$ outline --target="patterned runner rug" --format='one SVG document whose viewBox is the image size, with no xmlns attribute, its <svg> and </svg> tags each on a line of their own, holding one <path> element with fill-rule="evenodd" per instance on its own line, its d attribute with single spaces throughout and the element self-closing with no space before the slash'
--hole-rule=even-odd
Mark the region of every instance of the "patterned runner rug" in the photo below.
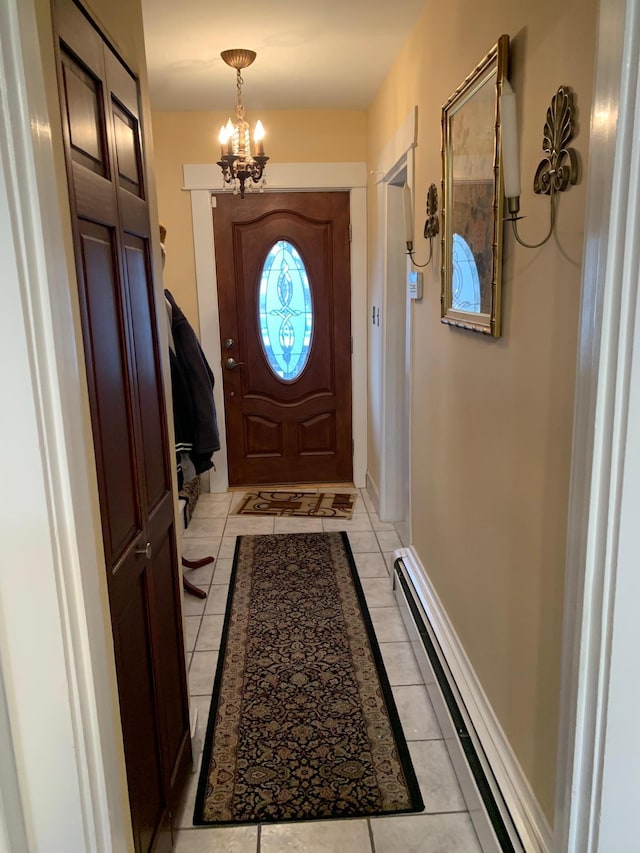
<svg viewBox="0 0 640 853">
<path fill-rule="evenodd" d="M 249 823 L 378 815 L 423 810 L 423 804 L 346 535 L 341 533 L 246 536 L 238 538 L 194 815 L 194 824 Z"/>
<path fill-rule="evenodd" d="M 354 493 L 330 493 L 326 492 L 314 493 L 299 491 L 254 491 L 246 493 L 235 514 L 281 516 L 289 517 L 298 516 L 351 519 L 356 498 Z"/>
</svg>

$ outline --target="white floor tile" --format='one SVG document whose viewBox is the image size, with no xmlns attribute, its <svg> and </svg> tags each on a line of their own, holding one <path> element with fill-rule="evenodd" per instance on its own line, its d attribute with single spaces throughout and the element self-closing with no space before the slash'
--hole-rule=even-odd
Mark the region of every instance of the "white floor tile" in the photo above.
<svg viewBox="0 0 640 853">
<path fill-rule="evenodd" d="M 178 831 L 174 853 L 256 853 L 258 846 L 258 827 L 232 827 L 200 828 Z"/>
<path fill-rule="evenodd" d="M 223 536 L 218 553 L 218 559 L 233 559 L 235 552 L 237 538 L 237 534 L 227 535 Z"/>
<path fill-rule="evenodd" d="M 201 616 L 204 612 L 206 603 L 206 599 L 201 599 L 191 594 L 185 592 L 183 599 L 183 609 L 185 617 L 190 616 Z"/>
<path fill-rule="evenodd" d="M 377 607 L 385 607 L 392 608 L 397 606 L 391 583 L 391 579 L 387 576 L 382 578 L 361 578 L 361 584 L 364 591 L 368 608 Z"/>
<path fill-rule="evenodd" d="M 357 515 L 349 519 L 338 519 L 332 518 L 323 520 L 323 524 L 325 532 L 344 531 L 348 533 L 367 532 L 374 532 L 370 521 L 368 515 Z"/>
<path fill-rule="evenodd" d="M 197 638 L 197 642 L 195 648 L 196 652 L 205 651 L 219 650 L 224 621 L 224 615 L 220 614 L 206 615 L 202 618 L 201 626 Z"/>
<path fill-rule="evenodd" d="M 427 741 L 408 741 L 409 750 L 416 775 L 418 779 L 425 806 L 425 812 L 430 813 L 463 811 L 467 808 L 448 753 L 444 740 L 431 740 Z"/>
<path fill-rule="evenodd" d="M 427 691 L 425 687 L 418 685 L 398 685 L 393 688 L 393 694 L 406 740 L 425 740 L 442 739 L 443 736 Z"/>
<path fill-rule="evenodd" d="M 389 574 L 387 566 L 383 557 L 380 553 L 369 553 L 365 552 L 354 554 L 354 559 L 358 572 L 359 578 L 374 577 L 388 578 Z"/>
<path fill-rule="evenodd" d="M 188 678 L 190 695 L 210 695 L 212 692 L 214 679 L 218 658 L 218 651 L 196 652 L 192 655 Z"/>
<path fill-rule="evenodd" d="M 371 532 L 357 532 L 349 533 L 347 530 L 350 545 L 353 553 L 371 552 L 378 553 L 380 551 L 377 539 L 375 533 Z"/>
<path fill-rule="evenodd" d="M 225 614 L 228 593 L 229 589 L 228 585 L 222 584 L 212 584 L 209 590 L 204 613 L 208 615 L 215 614 Z"/>
<path fill-rule="evenodd" d="M 422 814 L 372 819 L 371 824 L 376 853 L 482 853 L 479 843 L 468 814 L 439 814 L 435 815 Z"/>
<path fill-rule="evenodd" d="M 380 648 L 385 668 L 391 685 L 422 685 L 423 680 L 410 643 L 381 643 Z"/>
<path fill-rule="evenodd" d="M 266 825 L 261 828 L 260 853 L 314 853 L 372 853 L 367 820 L 337 820 L 335 821 L 305 822 Z"/>
<path fill-rule="evenodd" d="M 409 638 L 401 615 L 397 605 L 379 607 L 369 606 L 369 611 L 374 628 L 376 637 L 379 643 L 386 642 L 408 642 Z"/>
<path fill-rule="evenodd" d="M 372 511 L 371 516 L 371 522 L 372 526 L 375 531 L 394 531 L 395 529 L 393 524 L 389 522 L 384 522 L 380 520 L 378 514 Z"/>
<path fill-rule="evenodd" d="M 400 539 L 395 531 L 379 530 L 376 534 L 381 551 L 386 552 L 401 548 L 402 546 Z"/>
<path fill-rule="evenodd" d="M 321 519 L 307 518 L 301 518 L 295 517 L 293 518 L 275 518 L 274 531 L 277 534 L 294 533 L 319 533 L 323 532 L 323 523 Z"/>
<path fill-rule="evenodd" d="M 237 535 L 250 535 L 269 534 L 274 532 L 274 517 L 257 518 L 248 516 L 229 516 L 224 529 L 224 536 Z"/>
<path fill-rule="evenodd" d="M 196 753 L 195 758 L 199 760 L 204 746 L 204 741 L 206 734 L 211 703 L 211 696 L 193 696 L 189 698 L 191 713 L 197 711 L 197 721 L 193 747 Z"/>
<path fill-rule="evenodd" d="M 230 580 L 233 563 L 233 558 L 225 558 L 219 557 L 216 561 L 212 581 L 213 585 L 222 584 L 229 584 Z"/>
<path fill-rule="evenodd" d="M 192 518 L 226 518 L 228 514 L 230 501 L 224 502 L 220 501 L 212 502 L 203 502 L 199 500 L 194 510 Z"/>
<path fill-rule="evenodd" d="M 185 648 L 188 653 L 194 650 L 197 635 L 201 620 L 201 616 L 197 615 L 198 616 L 185 616 L 184 623 L 185 631 L 184 636 Z"/>
<path fill-rule="evenodd" d="M 224 530 L 225 522 L 225 518 L 196 518 L 192 518 L 188 527 L 183 536 L 183 540 L 188 540 L 196 538 L 211 538 L 221 536 Z"/>
<path fill-rule="evenodd" d="M 214 563 L 209 563 L 209 564 L 197 569 L 189 569 L 185 567 L 182 569 L 184 577 L 193 584 L 205 589 L 209 586 L 215 568 Z M 206 556 L 213 555 L 202 550 L 202 556 Z M 191 540 L 195 542 L 200 540 Z M 191 559 L 196 559 L 195 557 Z"/>
</svg>

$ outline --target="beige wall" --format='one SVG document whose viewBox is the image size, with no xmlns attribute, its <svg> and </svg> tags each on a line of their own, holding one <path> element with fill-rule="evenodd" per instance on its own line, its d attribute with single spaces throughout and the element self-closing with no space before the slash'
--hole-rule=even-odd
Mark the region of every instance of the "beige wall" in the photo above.
<svg viewBox="0 0 640 853">
<path fill-rule="evenodd" d="M 192 324 L 198 330 L 198 317 L 190 195 L 183 191 L 183 165 L 214 163 L 219 157 L 218 133 L 221 125 L 227 122 L 228 112 L 158 112 L 153 114 L 153 130 L 156 153 L 156 174 L 160 219 L 167 229 L 167 256 L 164 276 L 165 286 L 170 289 Z M 248 109 L 247 120 L 252 124 L 259 116 L 266 129 L 265 148 L 274 163 L 364 161 L 366 153 L 365 111 L 272 111 L 253 116 Z"/>
<path fill-rule="evenodd" d="M 505 239 L 503 286 L 503 338 L 495 340 L 440 324 L 439 250 L 434 265 L 425 271 L 425 299 L 413 305 L 412 517 L 414 544 L 461 639 L 502 726 L 550 822 L 553 821 L 566 526 L 585 195 L 585 179 L 560 198 L 557 234 L 542 250 L 520 248 L 508 232 Z M 369 167 L 374 169 L 382 150 L 417 103 L 419 126 L 416 154 L 416 234 L 422 233 L 427 185 L 441 182 L 440 137 L 441 105 L 504 32 L 512 39 L 510 79 L 518 95 L 523 192 L 521 233 L 526 241 L 537 242 L 548 226 L 548 200 L 534 195 L 530 186 L 541 155 L 542 132 L 548 103 L 559 85 L 570 85 L 576 93 L 580 128 L 575 144 L 586 167 L 595 41 L 596 0 L 571 0 L 560 6 L 550 0 L 492 0 L 481 8 L 471 0 L 453 0 L 445 4 L 429 4 L 368 113 Z M 382 305 L 381 282 L 374 265 L 377 215 L 375 193 L 369 193 L 372 230 L 370 303 Z M 370 470 L 379 471 L 380 447 L 371 446 Z M 428 256 L 428 245 L 420 238 L 415 246 L 419 261 Z"/>
</svg>

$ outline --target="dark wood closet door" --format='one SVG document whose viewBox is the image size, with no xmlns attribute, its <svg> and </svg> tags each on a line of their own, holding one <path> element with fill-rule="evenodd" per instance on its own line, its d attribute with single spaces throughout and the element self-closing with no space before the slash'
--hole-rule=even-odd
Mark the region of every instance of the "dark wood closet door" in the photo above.
<svg viewBox="0 0 640 853">
<path fill-rule="evenodd" d="M 189 723 L 170 465 L 150 257 L 150 227 L 142 162 L 137 81 L 72 0 L 55 0 L 60 91 L 93 432 L 129 794 L 136 851 L 168 851 L 172 849 L 171 812 L 190 759 Z"/>
</svg>

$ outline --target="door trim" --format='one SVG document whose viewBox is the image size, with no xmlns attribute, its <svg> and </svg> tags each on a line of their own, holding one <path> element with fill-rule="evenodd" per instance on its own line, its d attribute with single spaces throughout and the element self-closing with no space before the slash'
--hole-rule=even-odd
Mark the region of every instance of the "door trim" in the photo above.
<svg viewBox="0 0 640 853">
<path fill-rule="evenodd" d="M 637 667 L 637 492 L 640 485 L 640 436 L 637 428 L 638 404 L 640 316 L 637 312 L 640 265 L 636 239 L 640 196 L 640 168 L 634 146 L 640 113 L 636 98 L 639 84 L 637 54 L 640 37 L 640 0 L 612 0 L 600 4 L 595 80 L 589 149 L 588 197 L 583 260 L 581 311 L 576 372 L 576 394 L 567 538 L 560 716 L 554 850 L 590 852 L 621 849 L 635 837 L 635 804 L 638 745 L 625 723 L 640 711 L 640 695 L 636 679 L 628 677 Z M 613 779 L 607 775 L 614 760 Z"/>
<path fill-rule="evenodd" d="M 366 166 L 363 162 L 348 163 L 271 164 L 268 170 L 269 190 L 324 191 L 336 190 L 349 191 L 352 229 L 351 256 L 351 304 L 353 345 L 352 366 L 352 405 L 354 450 L 353 463 L 354 485 L 364 488 L 367 459 L 367 248 Z M 214 399 L 218 413 L 225 411 L 222 387 L 221 349 L 215 253 L 211 212 L 214 193 L 220 191 L 220 170 L 216 164 L 184 164 L 183 169 L 185 190 L 190 192 L 191 200 L 197 290 L 201 344 L 213 371 L 215 380 Z M 209 471 L 209 489 L 213 492 L 225 492 L 228 487 L 227 448 L 224 418 L 219 416 L 221 450 L 214 458 L 215 470 Z"/>
</svg>

